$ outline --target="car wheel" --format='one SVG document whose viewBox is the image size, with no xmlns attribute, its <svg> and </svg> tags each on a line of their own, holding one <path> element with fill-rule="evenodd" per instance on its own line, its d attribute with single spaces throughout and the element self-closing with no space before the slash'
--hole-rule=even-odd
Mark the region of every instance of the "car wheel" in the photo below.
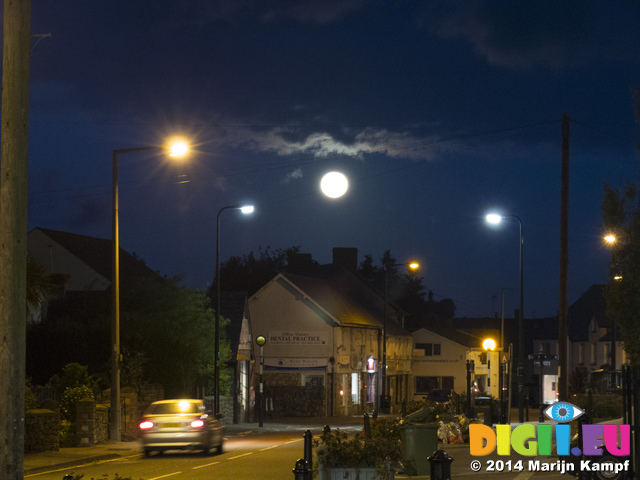
<svg viewBox="0 0 640 480">
<path fill-rule="evenodd" d="M 151 454 L 152 450 L 150 448 L 146 447 L 144 449 L 144 455 L 145 457 L 149 457 Z"/>
<path fill-rule="evenodd" d="M 595 477 L 599 480 L 618 480 L 623 478 L 624 472 L 623 468 L 624 460 L 620 458 L 606 455 L 598 461 L 602 464 L 606 463 L 613 467 L 614 470 L 603 470 L 597 471 Z M 614 472 L 617 465 L 621 465 L 618 472 Z"/>
<path fill-rule="evenodd" d="M 217 448 L 217 453 L 220 454 L 224 453 L 223 442 L 224 444 L 224 439 L 222 438 L 221 437 L 220 442 Z"/>
</svg>

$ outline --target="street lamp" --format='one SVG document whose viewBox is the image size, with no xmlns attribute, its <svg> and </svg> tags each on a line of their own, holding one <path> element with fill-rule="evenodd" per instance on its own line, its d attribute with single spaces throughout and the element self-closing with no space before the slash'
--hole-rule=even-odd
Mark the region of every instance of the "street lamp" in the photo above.
<svg viewBox="0 0 640 480">
<path fill-rule="evenodd" d="M 118 158 L 120 154 L 154 150 L 167 150 L 170 157 L 181 157 L 187 154 L 188 150 L 187 144 L 181 141 L 176 141 L 167 146 L 152 146 L 124 149 L 113 150 L 112 197 L 112 230 L 113 252 L 112 289 L 111 356 L 111 383 L 110 438 L 116 441 L 121 441 L 120 377 L 120 298 L 119 271 L 120 267 L 119 256 L 119 215 L 118 178 Z"/>
<path fill-rule="evenodd" d="M 491 380 L 491 352 L 496 348 L 496 344 L 494 340 L 490 338 L 488 338 L 483 341 L 483 348 L 487 353 L 487 392 L 488 396 L 491 396 L 490 384 Z"/>
<path fill-rule="evenodd" d="M 388 269 L 397 266 L 408 266 L 410 269 L 415 270 L 419 268 L 419 264 L 415 262 L 405 263 L 399 264 L 395 263 L 385 266 L 385 281 L 383 313 L 383 347 L 381 371 L 381 377 L 379 397 L 379 410 L 386 410 L 386 405 L 383 405 L 383 400 L 386 396 L 386 369 L 387 365 L 386 360 L 386 350 L 387 338 L 386 334 L 387 314 L 388 292 Z M 385 411 L 382 413 L 389 413 Z"/>
<path fill-rule="evenodd" d="M 519 423 L 524 423 L 524 335 L 524 308 L 523 304 L 524 300 L 523 251 L 523 224 L 519 217 L 512 215 L 503 216 L 495 213 L 486 215 L 486 221 L 491 224 L 496 225 L 500 223 L 506 218 L 513 218 L 519 223 L 520 231 L 520 264 L 519 268 L 520 272 L 520 305 L 518 323 L 518 350 L 517 371 L 518 393 Z"/>
<path fill-rule="evenodd" d="M 220 334 L 219 330 L 220 320 L 220 286 L 221 282 L 220 275 L 220 264 L 219 260 L 220 254 L 220 216 L 223 211 L 229 209 L 239 210 L 244 214 L 248 214 L 253 213 L 254 209 L 253 205 L 245 205 L 233 204 L 235 205 L 225 206 L 218 211 L 217 218 L 216 245 L 216 293 L 217 297 L 216 302 L 215 332 L 214 363 L 214 414 L 218 414 L 220 410 L 220 405 L 219 401 L 220 393 L 220 377 L 219 373 L 220 355 Z"/>
<path fill-rule="evenodd" d="M 256 339 L 256 343 L 260 346 L 260 353 L 259 376 L 259 402 L 258 409 L 259 423 L 259 427 L 263 427 L 264 413 L 264 382 L 263 378 L 264 356 L 263 348 L 265 343 L 266 343 L 266 339 L 263 335 L 259 335 Z"/>
</svg>

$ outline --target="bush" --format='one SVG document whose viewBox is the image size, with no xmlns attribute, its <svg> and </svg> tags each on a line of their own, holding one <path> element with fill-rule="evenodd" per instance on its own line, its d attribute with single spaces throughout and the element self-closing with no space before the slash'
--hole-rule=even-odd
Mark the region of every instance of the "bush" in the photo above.
<svg viewBox="0 0 640 480">
<path fill-rule="evenodd" d="M 74 422 L 76 418 L 76 405 L 78 401 L 89 398 L 88 399 L 94 400 L 94 397 L 92 389 L 86 385 L 76 387 L 68 387 L 66 388 L 62 397 L 60 406 L 61 408 L 61 412 L 64 418 L 69 421 Z"/>
<path fill-rule="evenodd" d="M 25 411 L 37 408 L 37 397 L 33 391 L 33 387 L 31 383 L 31 379 L 27 377 L 25 384 Z"/>
<path fill-rule="evenodd" d="M 76 432 L 76 425 L 67 420 L 62 420 L 60 423 L 60 428 L 59 432 L 60 436 L 60 447 L 66 448 L 69 447 L 77 447 L 80 440 Z"/>
<path fill-rule="evenodd" d="M 592 394 L 592 411 L 591 413 L 592 419 L 613 419 L 622 417 L 623 414 L 622 395 L 610 394 L 605 395 L 599 394 Z M 573 396 L 572 402 L 586 412 L 588 401 L 588 394 L 582 394 Z"/>
</svg>

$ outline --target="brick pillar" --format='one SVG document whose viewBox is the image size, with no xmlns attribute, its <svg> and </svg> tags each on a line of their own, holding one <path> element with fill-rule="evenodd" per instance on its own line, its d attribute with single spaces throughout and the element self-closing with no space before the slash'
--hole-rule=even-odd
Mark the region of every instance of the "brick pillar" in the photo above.
<svg viewBox="0 0 640 480">
<path fill-rule="evenodd" d="M 89 447 L 95 445 L 95 401 L 90 399 L 84 399 L 77 402 L 76 409 L 76 432 L 80 440 L 80 447 Z"/>
</svg>

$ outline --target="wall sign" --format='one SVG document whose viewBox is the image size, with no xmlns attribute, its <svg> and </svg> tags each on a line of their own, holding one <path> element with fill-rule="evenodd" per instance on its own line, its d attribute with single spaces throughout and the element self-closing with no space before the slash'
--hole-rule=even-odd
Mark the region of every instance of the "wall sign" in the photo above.
<svg viewBox="0 0 640 480">
<path fill-rule="evenodd" d="M 286 345 L 295 346 L 316 345 L 326 345 L 328 342 L 328 332 L 322 331 L 291 331 L 270 331 L 268 335 L 268 341 L 269 345 Z"/>
</svg>

